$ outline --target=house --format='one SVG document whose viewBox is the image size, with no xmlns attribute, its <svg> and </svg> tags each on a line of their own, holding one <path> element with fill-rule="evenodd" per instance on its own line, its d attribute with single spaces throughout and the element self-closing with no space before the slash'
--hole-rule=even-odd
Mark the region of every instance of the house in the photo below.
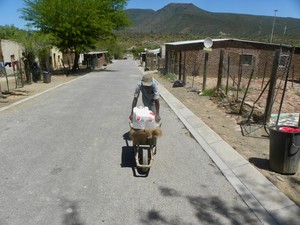
<svg viewBox="0 0 300 225">
<path fill-rule="evenodd" d="M 3 65 L 7 74 L 13 74 L 14 72 L 15 71 L 20 68 L 21 64 L 22 54 L 24 51 L 24 47 L 19 43 L 14 41 L 1 39 L 0 42 L 0 67 L 3 68 Z"/>
<path fill-rule="evenodd" d="M 92 68 L 100 67 L 107 64 L 108 61 L 107 56 L 107 51 L 92 51 L 83 54 L 83 59 L 82 64 Z"/>
<path fill-rule="evenodd" d="M 198 40 L 175 42 L 165 44 L 165 73 L 174 73 L 179 75 L 179 79 L 185 79 L 185 76 L 195 76 L 204 74 L 204 68 L 205 60 L 207 60 L 206 68 L 208 77 L 217 77 L 219 73 L 221 53 L 222 51 L 222 55 L 223 74 L 228 71 L 233 76 L 237 76 L 239 75 L 249 77 L 253 68 L 255 77 L 270 77 L 271 73 L 275 54 L 275 50 L 280 50 L 280 57 L 278 70 L 286 70 L 286 67 L 289 61 L 289 57 L 292 56 L 291 66 L 289 77 L 293 77 L 293 79 L 300 79 L 300 47 L 295 47 L 293 55 L 293 46 L 267 43 L 235 39 L 213 39 L 213 44 L 210 51 L 205 51 L 204 40 Z"/>
<path fill-rule="evenodd" d="M 107 55 L 107 51 L 92 51 L 90 52 L 82 53 L 79 55 L 79 59 L 78 64 L 81 65 L 86 65 L 87 68 L 93 68 L 100 67 L 108 63 Z M 70 68 L 72 68 L 75 58 L 75 52 L 71 50 L 70 51 L 64 52 L 62 55 L 62 66 Z"/>
<path fill-rule="evenodd" d="M 13 74 L 14 71 L 20 67 L 23 55 L 21 54 L 24 52 L 25 48 L 19 43 L 14 41 L 8 40 L 0 40 L 0 62 L 4 63 L 7 74 Z M 59 69 L 62 67 L 62 63 L 63 55 L 57 48 L 53 47 L 50 51 L 50 59 L 51 65 L 53 69 Z M 38 61 L 38 59 L 35 60 Z"/>
<path fill-rule="evenodd" d="M 158 66 L 160 60 L 161 50 L 160 48 L 156 48 L 158 49 L 148 50 L 150 49 L 145 49 L 145 52 L 142 52 L 142 61 L 146 62 L 145 63 L 145 68 L 152 70 L 156 69 Z"/>
</svg>

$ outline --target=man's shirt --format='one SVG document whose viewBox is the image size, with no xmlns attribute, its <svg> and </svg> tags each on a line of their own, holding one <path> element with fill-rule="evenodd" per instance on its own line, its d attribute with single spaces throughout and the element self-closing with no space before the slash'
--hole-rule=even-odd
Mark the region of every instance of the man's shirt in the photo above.
<svg viewBox="0 0 300 225">
<path fill-rule="evenodd" d="M 134 93 L 134 97 L 139 98 L 140 92 L 142 92 L 142 99 L 144 106 L 146 106 L 151 110 L 152 107 L 155 100 L 159 99 L 158 82 L 154 79 L 153 79 L 151 88 L 148 89 L 142 85 L 141 81 L 138 82 Z"/>
</svg>

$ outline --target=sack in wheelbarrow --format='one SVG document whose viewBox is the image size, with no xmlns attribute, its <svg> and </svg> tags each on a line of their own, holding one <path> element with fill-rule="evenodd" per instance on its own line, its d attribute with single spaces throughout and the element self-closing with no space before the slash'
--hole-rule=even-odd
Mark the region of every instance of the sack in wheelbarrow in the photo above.
<svg viewBox="0 0 300 225">
<path fill-rule="evenodd" d="M 156 145 L 156 138 L 161 136 L 162 135 L 162 131 L 160 127 L 158 127 L 154 129 L 137 129 L 131 128 L 130 132 L 129 132 L 131 140 L 133 141 L 133 145 Z"/>
</svg>

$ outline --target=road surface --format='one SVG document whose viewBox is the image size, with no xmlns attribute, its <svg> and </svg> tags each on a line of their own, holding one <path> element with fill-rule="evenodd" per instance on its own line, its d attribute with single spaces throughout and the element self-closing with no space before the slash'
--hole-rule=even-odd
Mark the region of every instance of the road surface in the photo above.
<svg viewBox="0 0 300 225">
<path fill-rule="evenodd" d="M 129 129 L 128 119 L 136 82 L 141 79 L 142 74 L 133 59 L 115 61 L 104 70 L 97 70 L 42 95 L 0 112 L 0 225 L 38 225 L 42 224 L 53 225 L 93 225 L 106 224 L 110 225 L 167 224 L 189 225 L 196 224 L 261 224 L 258 220 L 218 169 L 165 102 L 161 99 L 161 111 L 163 135 L 158 141 L 158 151 L 148 176 L 141 175 L 136 170 L 130 142 L 126 138 Z"/>
</svg>

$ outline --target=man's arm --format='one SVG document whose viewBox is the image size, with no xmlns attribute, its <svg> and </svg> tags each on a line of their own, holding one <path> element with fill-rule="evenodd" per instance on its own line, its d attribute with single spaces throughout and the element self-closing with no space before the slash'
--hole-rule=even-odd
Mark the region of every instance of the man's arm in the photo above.
<svg viewBox="0 0 300 225">
<path fill-rule="evenodd" d="M 159 122 L 161 120 L 160 115 L 159 111 L 160 113 L 160 104 L 159 99 L 156 99 L 155 101 L 156 113 L 155 118 L 156 122 Z"/>
<path fill-rule="evenodd" d="M 136 107 L 138 99 L 137 97 L 134 97 L 132 102 L 132 106 L 131 113 L 129 117 L 130 120 L 134 119 L 133 118 L 133 108 Z"/>
</svg>

